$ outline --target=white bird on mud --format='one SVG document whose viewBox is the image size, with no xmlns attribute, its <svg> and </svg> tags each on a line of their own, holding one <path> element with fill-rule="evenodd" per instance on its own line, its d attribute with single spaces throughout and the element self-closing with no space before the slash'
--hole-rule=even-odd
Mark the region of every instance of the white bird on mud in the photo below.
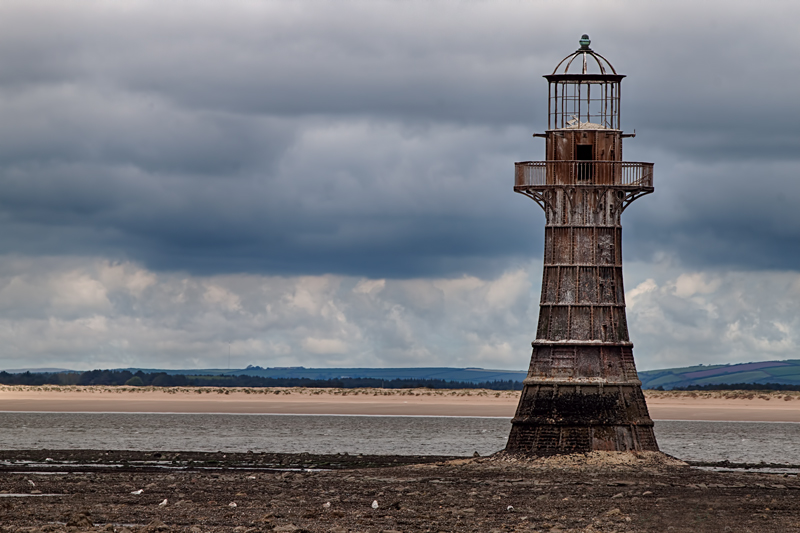
<svg viewBox="0 0 800 533">
<path fill-rule="evenodd" d="M 378 509 L 379 505 L 377 501 L 378 500 L 374 500 L 371 505 L 372 508 L 374 509 Z"/>
<path fill-rule="evenodd" d="M 158 505 L 162 507 L 167 505 L 168 503 L 168 499 L 165 498 L 163 501 L 158 504 Z"/>
<path fill-rule="evenodd" d="M 331 507 L 331 503 L 329 502 L 327 502 L 322 505 L 322 507 L 325 509 L 327 509 Z"/>
<path fill-rule="evenodd" d="M 131 492 L 132 495 L 141 495 L 143 493 L 143 489 L 139 489 Z"/>
<path fill-rule="evenodd" d="M 238 505 L 234 502 L 231 502 L 227 505 L 232 508 L 236 508 L 237 506 Z"/>
</svg>

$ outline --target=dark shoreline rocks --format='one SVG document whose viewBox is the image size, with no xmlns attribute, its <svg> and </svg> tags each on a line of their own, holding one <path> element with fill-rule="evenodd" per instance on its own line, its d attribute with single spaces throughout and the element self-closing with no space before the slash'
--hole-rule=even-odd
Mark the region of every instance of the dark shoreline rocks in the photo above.
<svg viewBox="0 0 800 533">
<path fill-rule="evenodd" d="M 261 532 L 468 532 L 495 533 L 512 531 L 651 532 L 678 531 L 727 532 L 800 531 L 800 481 L 797 476 L 756 473 L 719 473 L 693 468 L 662 454 L 591 454 L 532 459 L 501 454 L 487 458 L 231 453 L 98 451 L 94 450 L 0 451 L 0 532 L 69 532 L 86 531 L 151 532 L 159 531 L 256 533 Z"/>
</svg>

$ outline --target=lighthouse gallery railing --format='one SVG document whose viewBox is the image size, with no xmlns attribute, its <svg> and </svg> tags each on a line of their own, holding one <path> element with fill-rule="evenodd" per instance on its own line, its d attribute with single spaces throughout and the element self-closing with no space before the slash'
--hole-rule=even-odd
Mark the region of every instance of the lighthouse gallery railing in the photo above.
<svg viewBox="0 0 800 533">
<path fill-rule="evenodd" d="M 557 161 L 532 161 L 515 163 L 515 187 L 531 187 L 553 185 L 603 185 L 653 188 L 653 163 L 614 161 L 595 161 L 559 160 Z"/>
</svg>

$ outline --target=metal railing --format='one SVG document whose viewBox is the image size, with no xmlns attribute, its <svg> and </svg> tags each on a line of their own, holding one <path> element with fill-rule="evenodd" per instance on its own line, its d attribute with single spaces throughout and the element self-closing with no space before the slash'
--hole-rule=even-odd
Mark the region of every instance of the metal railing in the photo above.
<svg viewBox="0 0 800 533">
<path fill-rule="evenodd" d="M 604 185 L 638 187 L 653 187 L 653 163 L 612 161 L 571 161 L 535 161 L 515 163 L 515 187 L 558 185 Z"/>
</svg>

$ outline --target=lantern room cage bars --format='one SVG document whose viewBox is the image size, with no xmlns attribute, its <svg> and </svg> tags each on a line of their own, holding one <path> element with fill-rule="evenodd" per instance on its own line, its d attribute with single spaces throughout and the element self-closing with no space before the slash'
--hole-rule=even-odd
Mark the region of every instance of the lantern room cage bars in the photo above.
<svg viewBox="0 0 800 533">
<path fill-rule="evenodd" d="M 606 129 L 620 129 L 620 81 L 582 80 L 551 80 L 548 89 L 548 129 L 579 128 L 591 123 L 590 127 Z M 548 76 L 552 78 L 557 76 Z"/>
<path fill-rule="evenodd" d="M 620 83 L 624 75 L 619 75 L 609 61 L 589 47 L 591 41 L 585 33 L 580 40 L 580 48 L 560 61 L 551 74 L 544 77 L 548 80 L 548 129 L 580 128 L 601 129 L 620 129 Z M 563 72 L 558 71 L 564 65 Z"/>
</svg>

